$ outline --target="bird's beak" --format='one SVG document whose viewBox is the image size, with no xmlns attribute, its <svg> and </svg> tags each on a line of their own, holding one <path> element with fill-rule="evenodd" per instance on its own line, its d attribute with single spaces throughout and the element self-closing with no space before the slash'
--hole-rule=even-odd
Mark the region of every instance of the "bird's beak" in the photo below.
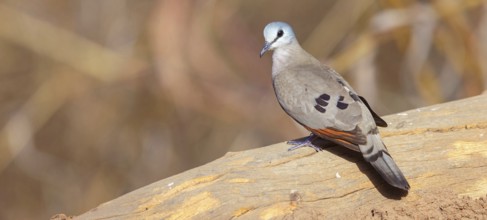
<svg viewBox="0 0 487 220">
<path fill-rule="evenodd" d="M 266 41 L 260 53 L 260 57 L 262 57 L 270 48 L 272 43 L 270 42 L 268 42 Z"/>
</svg>

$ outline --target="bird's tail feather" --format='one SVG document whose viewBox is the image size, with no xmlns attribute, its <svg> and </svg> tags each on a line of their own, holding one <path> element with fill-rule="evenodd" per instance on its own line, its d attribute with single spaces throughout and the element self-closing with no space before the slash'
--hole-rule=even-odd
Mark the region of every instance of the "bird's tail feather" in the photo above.
<svg viewBox="0 0 487 220">
<path fill-rule="evenodd" d="M 404 190 L 408 190 L 410 188 L 409 184 L 403 174 L 390 155 L 382 141 L 378 135 L 379 134 L 369 134 L 367 138 L 367 145 L 359 147 L 366 161 L 370 162 L 372 166 L 373 166 L 386 182 L 393 186 Z"/>
</svg>

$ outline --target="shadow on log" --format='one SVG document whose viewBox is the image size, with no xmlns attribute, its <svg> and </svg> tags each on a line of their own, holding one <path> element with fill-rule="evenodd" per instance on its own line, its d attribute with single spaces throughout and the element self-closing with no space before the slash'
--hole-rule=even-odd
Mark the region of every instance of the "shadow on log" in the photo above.
<svg viewBox="0 0 487 220">
<path fill-rule="evenodd" d="M 212 162 L 151 184 L 103 204 L 96 208 L 74 218 L 81 219 L 227 219 L 235 218 L 252 219 L 291 218 L 309 219 L 314 218 L 369 218 L 402 216 L 409 217 L 449 216 L 454 218 L 457 213 L 466 216 L 460 210 L 467 210 L 470 217 L 487 216 L 487 201 L 483 198 L 487 193 L 487 94 L 462 100 L 418 109 L 384 117 L 390 126 L 380 130 L 384 141 L 394 159 L 409 181 L 411 189 L 407 195 L 389 186 L 359 154 L 341 147 L 327 145 L 324 151 L 316 152 L 309 147 L 289 152 L 285 143 L 239 152 L 231 152 Z M 465 200 L 468 205 L 455 209 L 456 199 Z M 435 212 L 420 212 L 429 208 Z M 466 195 L 473 198 L 461 198 Z"/>
</svg>

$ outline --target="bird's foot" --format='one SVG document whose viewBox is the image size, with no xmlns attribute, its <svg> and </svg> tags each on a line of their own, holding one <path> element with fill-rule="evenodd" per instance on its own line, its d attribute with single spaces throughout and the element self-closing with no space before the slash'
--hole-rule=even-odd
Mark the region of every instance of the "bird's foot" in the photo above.
<svg viewBox="0 0 487 220">
<path fill-rule="evenodd" d="M 288 151 L 292 151 L 303 147 L 310 147 L 317 151 L 317 152 L 322 150 L 323 149 L 317 146 L 312 143 L 318 136 L 312 134 L 303 140 L 295 140 L 287 141 L 287 144 L 291 145 L 295 145 L 289 148 L 288 147 Z"/>
</svg>

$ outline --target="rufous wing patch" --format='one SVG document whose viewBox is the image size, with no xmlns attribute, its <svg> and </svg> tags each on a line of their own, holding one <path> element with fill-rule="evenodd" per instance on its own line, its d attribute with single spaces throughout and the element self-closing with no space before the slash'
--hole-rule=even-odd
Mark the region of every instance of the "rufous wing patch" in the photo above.
<svg viewBox="0 0 487 220">
<path fill-rule="evenodd" d="M 362 134 L 361 130 L 357 126 L 354 130 L 348 131 L 343 131 L 331 128 L 316 129 L 305 126 L 305 128 L 315 134 L 322 138 L 326 139 L 345 146 L 348 148 L 355 149 L 358 145 L 362 145 L 366 144 L 366 136 Z"/>
</svg>

